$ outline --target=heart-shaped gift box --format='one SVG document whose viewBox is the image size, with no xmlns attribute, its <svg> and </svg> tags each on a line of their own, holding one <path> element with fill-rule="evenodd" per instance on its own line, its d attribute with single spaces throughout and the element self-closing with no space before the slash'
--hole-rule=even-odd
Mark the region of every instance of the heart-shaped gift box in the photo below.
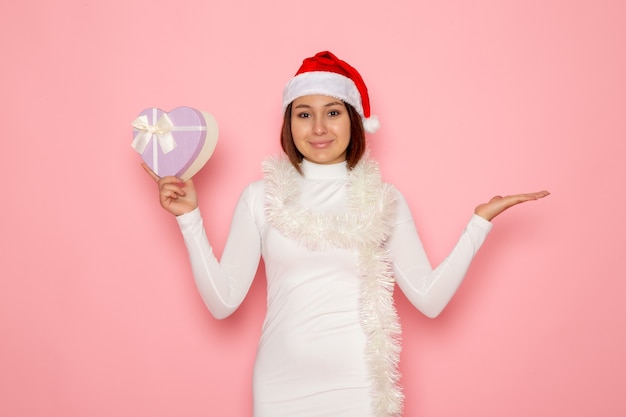
<svg viewBox="0 0 626 417">
<path fill-rule="evenodd" d="M 218 137 L 218 129 L 216 121 L 211 114 L 197 110 L 191 107 L 181 106 L 167 112 L 155 107 L 144 109 L 132 123 L 134 134 L 134 139 L 131 145 L 141 156 L 144 162 L 160 177 L 169 176 L 176 176 L 186 181 L 195 175 L 206 163 L 210 158 L 216 146 Z"/>
</svg>

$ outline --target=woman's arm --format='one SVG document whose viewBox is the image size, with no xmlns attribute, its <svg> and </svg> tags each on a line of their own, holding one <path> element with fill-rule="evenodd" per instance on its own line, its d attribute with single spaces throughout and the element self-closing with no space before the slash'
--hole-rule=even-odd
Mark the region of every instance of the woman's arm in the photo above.
<svg viewBox="0 0 626 417">
<path fill-rule="evenodd" d="M 396 281 L 403 292 L 415 307 L 429 317 L 434 318 L 444 309 L 460 285 L 473 259 L 492 227 L 490 220 L 507 209 L 517 204 L 548 196 L 547 192 L 524 194 L 502 197 L 494 197 L 490 202 L 479 205 L 454 247 L 446 258 L 434 268 L 429 261 L 419 237 L 409 207 L 399 192 L 398 203 L 397 222 L 388 243 L 393 258 Z"/>
<path fill-rule="evenodd" d="M 198 204 L 198 199 L 192 180 L 184 182 L 174 176 L 160 178 L 145 164 L 141 165 L 158 184 L 160 205 L 167 211 L 175 215 L 183 236 L 187 248 L 196 285 L 203 300 L 213 316 L 219 319 L 226 318 L 238 308 L 248 291 L 257 270 L 261 254 L 261 242 L 253 211 L 254 199 L 249 187 L 242 193 L 235 210 L 226 244 L 220 261 L 216 258 L 206 235 Z"/>
<path fill-rule="evenodd" d="M 236 206 L 226 244 L 220 260 L 217 259 L 207 238 L 200 213 L 198 208 L 189 213 L 176 217 L 178 222 L 187 248 L 195 282 L 199 292 L 207 307 L 214 317 L 218 319 L 226 318 L 236 310 L 242 303 L 252 283 L 257 271 L 261 255 L 261 239 L 255 222 L 249 186 L 242 194 Z"/>
</svg>

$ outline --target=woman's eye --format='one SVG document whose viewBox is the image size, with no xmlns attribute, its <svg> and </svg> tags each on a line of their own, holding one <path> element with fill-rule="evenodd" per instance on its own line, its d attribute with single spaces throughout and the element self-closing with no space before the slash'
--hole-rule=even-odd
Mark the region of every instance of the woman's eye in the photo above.
<svg viewBox="0 0 626 417">
<path fill-rule="evenodd" d="M 306 118 L 310 117 L 310 114 L 305 112 L 301 112 L 303 113 L 299 113 L 298 116 L 300 118 Z"/>
<path fill-rule="evenodd" d="M 337 110 L 332 110 L 329 112 L 329 116 L 337 116 L 341 113 Z"/>
</svg>

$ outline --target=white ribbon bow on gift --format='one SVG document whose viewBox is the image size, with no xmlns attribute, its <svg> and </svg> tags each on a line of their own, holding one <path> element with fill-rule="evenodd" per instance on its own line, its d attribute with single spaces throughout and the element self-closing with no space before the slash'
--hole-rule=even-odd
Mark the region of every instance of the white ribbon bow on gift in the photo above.
<svg viewBox="0 0 626 417">
<path fill-rule="evenodd" d="M 171 132 L 171 131 L 174 126 L 169 117 L 164 113 L 158 120 L 156 125 L 150 125 L 147 116 L 145 115 L 140 116 L 132 122 L 132 126 L 139 131 L 135 137 L 131 145 L 138 153 L 143 154 L 153 135 L 156 135 L 158 143 L 164 154 L 166 154 L 174 149 L 177 145 Z"/>
</svg>

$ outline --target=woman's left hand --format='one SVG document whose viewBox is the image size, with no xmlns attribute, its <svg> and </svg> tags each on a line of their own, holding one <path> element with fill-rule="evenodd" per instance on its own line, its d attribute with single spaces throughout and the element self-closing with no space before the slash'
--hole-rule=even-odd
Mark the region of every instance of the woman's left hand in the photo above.
<svg viewBox="0 0 626 417">
<path fill-rule="evenodd" d="M 525 202 L 542 198 L 551 194 L 547 191 L 541 191 L 532 193 L 511 195 L 502 197 L 503 196 L 494 196 L 489 202 L 478 205 L 475 210 L 475 214 L 476 214 L 490 221 L 505 210 L 515 205 Z"/>
</svg>

